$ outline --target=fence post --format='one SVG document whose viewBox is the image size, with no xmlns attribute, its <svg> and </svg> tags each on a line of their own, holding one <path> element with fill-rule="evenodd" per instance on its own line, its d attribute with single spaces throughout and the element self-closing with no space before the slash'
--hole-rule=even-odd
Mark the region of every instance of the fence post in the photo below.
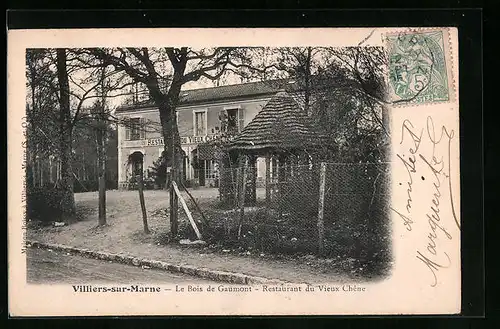
<svg viewBox="0 0 500 329">
<path fill-rule="evenodd" d="M 239 215 L 238 235 L 238 239 L 240 239 L 242 226 L 244 218 L 244 211 L 246 192 L 246 181 L 247 161 L 245 160 L 242 168 L 241 169 L 241 185 L 239 205 L 240 210 Z"/>
<path fill-rule="evenodd" d="M 198 228 L 186 203 L 179 190 L 177 185 L 175 181 L 172 181 L 172 185 L 175 192 L 178 198 L 181 202 L 181 204 L 195 232 L 198 239 L 198 240 L 202 240 L 202 236 L 198 229 Z"/>
<path fill-rule="evenodd" d="M 98 180 L 98 184 L 99 212 L 99 225 L 105 225 L 106 223 L 106 184 L 105 175 L 106 174 L 102 173 Z"/>
<path fill-rule="evenodd" d="M 324 253 L 324 205 L 325 193 L 326 171 L 326 163 L 322 162 L 321 164 L 320 171 L 319 197 L 318 214 L 318 220 L 317 224 L 318 230 L 318 242 L 319 254 L 321 257 Z"/>
<path fill-rule="evenodd" d="M 144 187 L 142 175 L 138 175 L 136 176 L 138 183 L 138 189 L 140 202 L 142 213 L 143 222 L 144 230 L 145 233 L 148 234 L 150 233 L 148 226 L 147 219 L 147 214 L 145 204 L 143 189 Z"/>
<path fill-rule="evenodd" d="M 239 168 L 238 166 L 236 169 L 236 178 L 233 185 L 234 187 L 234 195 L 233 199 L 234 205 L 235 208 L 239 208 L 240 192 L 241 171 L 241 170 L 240 166 Z"/>
<path fill-rule="evenodd" d="M 266 168 L 265 177 L 266 205 L 268 207 L 270 206 L 271 194 L 270 187 L 271 189 L 270 183 L 271 185 L 270 172 L 270 156 L 266 154 L 265 163 Z"/>
</svg>

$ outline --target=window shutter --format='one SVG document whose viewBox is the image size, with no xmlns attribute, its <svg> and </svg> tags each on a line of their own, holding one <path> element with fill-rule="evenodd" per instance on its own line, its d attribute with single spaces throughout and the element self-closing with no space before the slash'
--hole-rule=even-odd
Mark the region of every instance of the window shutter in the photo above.
<svg viewBox="0 0 500 329">
<path fill-rule="evenodd" d="M 140 133 L 140 139 L 145 139 L 145 130 L 146 122 L 145 118 L 140 118 L 140 125 L 139 129 Z"/>
<path fill-rule="evenodd" d="M 131 129 L 129 119 L 128 117 L 125 117 L 125 140 L 130 140 L 131 136 Z"/>
<path fill-rule="evenodd" d="M 221 133 L 226 132 L 226 125 L 227 119 L 226 121 L 227 113 L 225 110 L 220 110 L 218 116 L 219 122 L 220 128 L 219 128 Z"/>
<path fill-rule="evenodd" d="M 207 116 L 208 112 L 201 112 L 203 113 L 202 116 L 203 120 L 202 121 L 203 126 L 202 127 L 204 133 L 203 134 L 203 135 L 207 135 L 208 133 L 208 123 L 207 119 L 208 120 Z"/>
<path fill-rule="evenodd" d="M 239 132 L 241 132 L 244 128 L 244 112 L 242 108 L 239 108 L 238 111 L 239 128 Z"/>
</svg>

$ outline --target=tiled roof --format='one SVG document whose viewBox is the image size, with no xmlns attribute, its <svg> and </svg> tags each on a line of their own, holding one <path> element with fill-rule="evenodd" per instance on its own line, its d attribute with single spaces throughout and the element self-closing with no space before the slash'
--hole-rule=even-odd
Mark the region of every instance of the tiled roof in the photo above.
<svg viewBox="0 0 500 329">
<path fill-rule="evenodd" d="M 274 81 L 263 81 L 216 87 L 210 88 L 197 89 L 182 91 L 180 94 L 180 104 L 187 104 L 234 98 L 267 94 L 273 94 L 283 86 L 284 82 L 282 81 L 272 80 Z"/>
<path fill-rule="evenodd" d="M 289 82 L 285 80 L 271 80 L 267 81 L 262 81 L 215 87 L 187 90 L 181 91 L 180 96 L 180 106 L 194 104 L 225 100 L 254 97 L 273 94 L 282 88 L 296 88 L 294 82 Z M 146 103 L 140 104 L 122 106 L 117 109 L 117 112 L 134 110 L 142 108 L 146 108 L 154 106 L 152 103 Z"/>
<path fill-rule="evenodd" d="M 326 144 L 326 137 L 310 117 L 301 109 L 293 98 L 284 91 L 280 91 L 275 95 L 243 130 L 229 144 L 229 149 L 251 150 L 278 149 L 305 149 L 312 146 L 321 146 Z"/>
</svg>

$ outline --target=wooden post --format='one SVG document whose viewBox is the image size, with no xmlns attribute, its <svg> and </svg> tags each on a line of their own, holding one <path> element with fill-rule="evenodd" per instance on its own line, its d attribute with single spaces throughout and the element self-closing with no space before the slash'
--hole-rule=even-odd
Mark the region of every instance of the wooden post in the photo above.
<svg viewBox="0 0 500 329">
<path fill-rule="evenodd" d="M 175 183 L 174 176 L 174 171 L 172 167 L 170 174 L 171 175 L 170 188 L 170 225 L 171 235 L 176 236 L 178 232 L 178 226 L 177 219 L 178 209 L 177 198 L 173 185 L 174 181 Z"/>
<path fill-rule="evenodd" d="M 105 177 L 106 176 L 102 175 L 99 178 L 98 184 L 99 190 L 99 225 L 105 225 L 106 223 L 106 192 L 105 181 Z"/>
<path fill-rule="evenodd" d="M 325 192 L 326 170 L 326 163 L 322 162 L 320 169 L 320 180 L 319 193 L 318 220 L 317 224 L 318 230 L 318 240 L 319 254 L 321 257 L 324 253 L 324 208 Z"/>
<path fill-rule="evenodd" d="M 99 220 L 98 218 L 99 225 L 106 225 L 106 188 L 105 184 L 106 164 L 106 128 L 104 118 L 105 113 L 104 110 L 104 103 L 100 105 L 98 116 L 97 140 L 98 146 L 98 179 L 99 201 Z"/>
<path fill-rule="evenodd" d="M 241 186 L 239 198 L 239 209 L 240 207 L 239 216 L 238 235 L 238 239 L 240 239 L 242 226 L 244 218 L 244 208 L 245 204 L 246 188 L 246 181 L 247 161 L 246 157 L 243 162 L 243 166 L 241 169 Z"/>
<path fill-rule="evenodd" d="M 183 189 L 190 198 L 191 200 L 194 204 L 196 208 L 199 212 L 201 216 L 206 227 L 210 226 L 209 225 L 209 223 L 202 210 L 196 201 L 196 200 L 189 191 L 186 187 L 181 181 L 180 184 Z"/>
<path fill-rule="evenodd" d="M 278 159 L 278 163 L 277 167 L 278 175 L 277 189 L 278 215 L 279 220 L 283 219 L 282 218 L 282 210 L 284 202 L 283 194 L 283 190 L 285 187 L 285 182 L 284 184 L 285 176 L 285 168 L 286 170 L 285 161 L 285 156 L 281 155 L 280 155 Z"/>
<path fill-rule="evenodd" d="M 172 236 L 176 236 L 178 233 L 178 199 L 174 189 L 173 184 L 177 179 L 177 164 L 175 138 L 174 130 L 175 126 L 174 123 L 175 117 L 175 113 L 173 113 L 170 118 L 171 130 L 170 142 L 171 160 L 171 174 L 170 197 L 170 228 Z"/>
<path fill-rule="evenodd" d="M 234 188 L 233 193 L 234 191 L 234 207 L 237 208 L 239 207 L 240 194 L 241 184 L 240 185 L 241 177 L 241 173 L 242 171 L 240 167 L 237 167 L 236 170 L 236 179 L 233 184 Z"/>
<path fill-rule="evenodd" d="M 258 174 L 257 165 L 258 160 L 257 156 L 252 156 L 251 161 L 251 166 L 250 166 L 252 171 L 251 174 L 252 181 L 251 188 L 252 188 L 250 196 L 250 201 L 252 205 L 255 205 L 257 198 L 256 192 L 257 186 L 257 178 Z"/>
<path fill-rule="evenodd" d="M 144 185 L 142 175 L 137 175 L 136 178 L 137 178 L 139 195 L 140 202 L 142 213 L 143 222 L 144 230 L 145 233 L 148 234 L 150 233 L 148 226 L 147 219 L 147 215 L 144 197 L 144 191 L 143 193 Z"/>
<path fill-rule="evenodd" d="M 269 155 L 267 155 L 265 159 L 265 163 L 266 169 L 265 178 L 266 198 L 266 206 L 268 207 L 270 206 L 271 196 L 271 188 L 270 171 L 270 167 L 271 163 Z"/>
<path fill-rule="evenodd" d="M 167 160 L 165 160 L 165 169 L 166 173 L 165 175 L 164 190 L 170 190 L 171 172 L 168 166 Z"/>
<path fill-rule="evenodd" d="M 181 194 L 175 181 L 173 181 L 172 184 L 174 190 L 178 198 L 181 202 L 181 204 L 194 230 L 196 235 L 199 240 L 202 240 L 202 236 L 199 230 L 185 201 Z"/>
</svg>

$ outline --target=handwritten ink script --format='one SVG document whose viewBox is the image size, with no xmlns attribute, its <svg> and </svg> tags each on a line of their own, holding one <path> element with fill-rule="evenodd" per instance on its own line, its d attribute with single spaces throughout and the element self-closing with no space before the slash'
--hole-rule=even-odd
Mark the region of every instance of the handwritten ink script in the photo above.
<svg viewBox="0 0 500 329">
<path fill-rule="evenodd" d="M 420 264 L 428 269 L 431 275 L 431 286 L 435 287 L 438 283 L 438 274 L 440 270 L 450 267 L 453 261 L 450 257 L 443 241 L 456 238 L 451 232 L 455 231 L 455 224 L 460 230 L 460 224 L 457 218 L 453 197 L 451 168 L 452 164 L 451 153 L 452 142 L 455 137 L 455 131 L 443 126 L 436 127 L 433 118 L 428 116 L 424 127 L 418 127 L 409 120 L 404 120 L 401 127 L 401 137 L 400 144 L 402 152 L 396 154 L 397 160 L 405 169 L 405 181 L 398 183 L 398 189 L 402 189 L 405 201 L 402 207 L 398 208 L 391 207 L 408 232 L 414 232 L 416 225 L 420 226 L 418 232 L 425 232 L 421 245 L 417 247 L 415 256 Z M 415 208 L 418 197 L 418 204 L 426 206 Z M 443 216 L 444 211 L 452 216 Z M 419 193 L 415 193 L 418 188 Z"/>
</svg>

